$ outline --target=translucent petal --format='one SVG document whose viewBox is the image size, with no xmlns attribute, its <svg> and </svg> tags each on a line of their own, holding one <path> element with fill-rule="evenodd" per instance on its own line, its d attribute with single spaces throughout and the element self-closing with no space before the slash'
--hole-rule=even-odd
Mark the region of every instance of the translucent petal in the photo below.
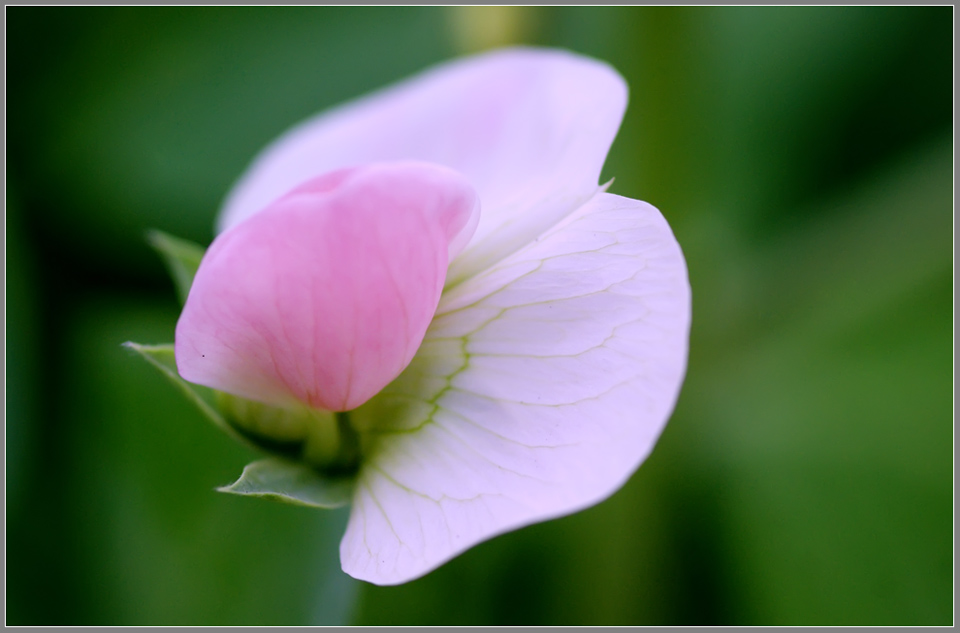
<svg viewBox="0 0 960 633">
<path fill-rule="evenodd" d="M 176 329 L 176 361 L 183 379 L 248 399 L 279 406 L 301 404 L 330 411 L 350 410 L 366 401 L 397 376 L 412 359 L 434 314 L 447 270 L 449 252 L 475 224 L 479 209 L 475 192 L 458 174 L 444 167 L 413 162 L 369 165 L 333 172 L 299 186 L 259 214 L 219 235 L 201 262 Z"/>
<path fill-rule="evenodd" d="M 480 541 L 521 526 L 574 512 L 608 497 L 624 483 L 650 452 L 673 408 L 685 372 L 690 314 L 690 296 L 684 259 L 670 229 L 658 211 L 645 203 L 601 193 L 563 222 L 492 269 L 445 293 L 419 353 L 406 371 L 383 392 L 352 415 L 363 436 L 365 456 L 347 532 L 341 544 L 341 560 L 346 573 L 379 584 L 396 584 L 418 577 Z"/>
<path fill-rule="evenodd" d="M 266 149 L 237 183 L 222 209 L 219 225 L 222 230 L 257 212 L 291 188 L 319 174 L 343 167 L 371 162 L 413 159 L 445 165 L 463 174 L 479 193 L 485 211 L 471 243 L 453 265 L 448 277 L 454 283 L 480 271 L 518 249 L 596 194 L 600 171 L 626 107 L 627 88 L 621 77 L 606 64 L 561 50 L 505 49 L 438 66 L 406 81 L 320 115 L 297 126 Z"/>
</svg>

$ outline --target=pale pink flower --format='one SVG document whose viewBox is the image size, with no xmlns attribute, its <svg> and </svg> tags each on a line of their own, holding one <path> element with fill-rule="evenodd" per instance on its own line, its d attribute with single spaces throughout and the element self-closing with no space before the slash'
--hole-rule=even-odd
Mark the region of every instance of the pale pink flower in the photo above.
<svg viewBox="0 0 960 633">
<path fill-rule="evenodd" d="M 421 576 L 480 541 L 521 526 L 574 512 L 603 500 L 623 485 L 650 452 L 675 404 L 685 370 L 691 298 L 684 259 L 667 223 L 651 205 L 607 193 L 598 184 L 600 170 L 625 110 L 627 93 L 621 76 L 600 62 L 557 50 L 509 49 L 455 61 L 300 124 L 269 147 L 234 187 L 219 218 L 220 233 L 203 259 L 176 330 L 176 359 L 180 374 L 187 380 L 266 405 L 263 410 L 346 411 L 360 448 L 348 527 L 340 547 L 343 570 L 355 577 L 379 584 L 397 584 Z"/>
</svg>

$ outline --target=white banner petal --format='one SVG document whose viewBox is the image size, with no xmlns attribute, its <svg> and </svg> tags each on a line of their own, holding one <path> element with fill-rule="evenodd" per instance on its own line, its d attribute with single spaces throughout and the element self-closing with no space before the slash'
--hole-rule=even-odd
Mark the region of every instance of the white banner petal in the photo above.
<svg viewBox="0 0 960 633">
<path fill-rule="evenodd" d="M 364 439 L 365 456 L 347 532 L 341 544 L 341 560 L 346 573 L 379 584 L 397 584 L 423 575 L 476 543 L 511 529 L 573 512 L 601 501 L 620 488 L 650 452 L 675 404 L 685 370 L 690 319 L 690 293 L 683 255 L 660 212 L 646 203 L 601 193 L 564 221 L 498 265 L 446 292 L 420 351 L 406 371 L 382 393 L 351 415 Z"/>
<path fill-rule="evenodd" d="M 443 64 L 396 85 L 321 114 L 292 129 L 264 151 L 233 188 L 220 215 L 220 231 L 259 211 L 299 183 L 331 170 L 364 163 L 413 159 L 441 164 L 461 172 L 477 190 L 483 207 L 480 223 L 471 243 L 452 266 L 447 280 L 456 283 L 515 251 L 597 193 L 600 171 L 626 108 L 627 88 L 621 77 L 605 63 L 563 51 L 519 48 L 501 50 Z"/>
</svg>

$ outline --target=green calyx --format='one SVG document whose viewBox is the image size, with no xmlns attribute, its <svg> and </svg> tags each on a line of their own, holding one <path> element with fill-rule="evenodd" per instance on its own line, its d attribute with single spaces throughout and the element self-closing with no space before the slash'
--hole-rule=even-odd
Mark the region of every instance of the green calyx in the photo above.
<svg viewBox="0 0 960 633">
<path fill-rule="evenodd" d="M 222 392 L 216 392 L 216 402 L 221 413 L 229 424 L 244 437 L 264 450 L 305 463 L 321 472 L 332 475 L 347 475 L 355 473 L 359 466 L 359 439 L 349 420 L 349 413 L 324 411 L 302 406 L 286 408 L 272 406 L 238 397 Z"/>
</svg>

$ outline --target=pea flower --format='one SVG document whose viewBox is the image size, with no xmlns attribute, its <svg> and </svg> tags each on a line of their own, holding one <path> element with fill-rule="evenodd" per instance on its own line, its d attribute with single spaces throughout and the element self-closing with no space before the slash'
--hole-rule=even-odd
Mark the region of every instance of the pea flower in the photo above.
<svg viewBox="0 0 960 633">
<path fill-rule="evenodd" d="M 685 373 L 691 295 L 683 255 L 664 218 L 652 205 L 610 194 L 597 181 L 626 106 L 626 84 L 613 69 L 597 61 L 557 50 L 506 49 L 447 63 L 385 90 L 315 117 L 294 128 L 263 152 L 230 193 L 219 217 L 219 234 L 199 264 L 176 329 L 175 361 L 182 379 L 215 390 L 219 412 L 198 400 L 227 430 L 275 455 L 247 466 L 239 481 L 223 490 L 327 507 L 352 501 L 350 519 L 339 549 L 343 570 L 356 578 L 388 586 L 417 578 L 481 541 L 525 525 L 568 514 L 599 502 L 620 488 L 651 451 L 673 408 Z"/>
</svg>

